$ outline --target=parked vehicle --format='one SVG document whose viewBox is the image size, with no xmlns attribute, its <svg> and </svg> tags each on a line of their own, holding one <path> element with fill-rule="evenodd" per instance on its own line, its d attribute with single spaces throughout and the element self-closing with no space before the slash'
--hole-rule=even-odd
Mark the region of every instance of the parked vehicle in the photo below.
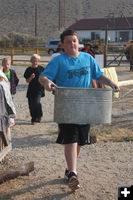
<svg viewBox="0 0 133 200">
<path fill-rule="evenodd" d="M 79 44 L 79 51 L 83 49 L 84 47 L 84 45 L 80 43 Z"/>
<path fill-rule="evenodd" d="M 45 47 L 47 52 L 49 52 L 47 53 L 51 55 L 56 52 L 56 50 L 58 47 L 60 43 L 60 40 L 58 39 L 52 39 L 54 40 L 50 39 L 52 40 L 48 40 L 48 42 L 46 46 Z"/>
</svg>

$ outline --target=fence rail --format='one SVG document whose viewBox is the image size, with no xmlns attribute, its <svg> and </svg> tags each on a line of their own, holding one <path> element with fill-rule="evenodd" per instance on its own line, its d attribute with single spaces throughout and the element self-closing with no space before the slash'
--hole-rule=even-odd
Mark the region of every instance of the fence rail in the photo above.
<svg viewBox="0 0 133 200">
<path fill-rule="evenodd" d="M 28 59 L 19 59 L 21 58 L 16 59 L 16 56 L 20 56 L 18 55 L 25 56 L 30 56 L 35 53 L 40 55 L 43 56 L 49 56 L 45 49 L 46 48 L 41 47 L 39 48 L 0 48 L 0 55 L 5 56 L 10 56 L 11 60 L 11 64 L 13 64 L 15 62 L 30 62 L 30 60 Z M 49 61 L 49 59 L 45 60 L 47 59 L 39 61 L 41 62 L 45 62 L 44 63 Z M 1 61 L 3 59 L 1 58 L 0 58 Z"/>
<path fill-rule="evenodd" d="M 2 60 L 2 57 L 5 56 L 10 56 L 11 60 L 11 64 L 14 64 L 14 62 L 30 62 L 29 56 L 30 56 L 35 53 L 36 53 L 43 57 L 42 58 L 40 61 L 40 62 L 45 63 L 49 62 L 50 58 L 49 54 L 47 53 L 45 48 L 43 47 L 35 47 L 37 48 L 29 47 L 25 47 L 21 48 L 0 48 L 0 60 Z M 128 63 L 122 46 L 117 45 L 108 45 L 107 51 L 105 53 L 103 50 L 104 58 L 104 65 L 105 67 L 113 64 L 118 66 L 122 64 L 126 64 Z"/>
</svg>

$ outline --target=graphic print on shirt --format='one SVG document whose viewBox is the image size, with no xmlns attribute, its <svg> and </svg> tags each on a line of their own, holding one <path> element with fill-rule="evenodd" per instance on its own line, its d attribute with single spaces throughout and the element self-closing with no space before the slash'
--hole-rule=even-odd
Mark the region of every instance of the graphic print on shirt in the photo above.
<svg viewBox="0 0 133 200">
<path fill-rule="evenodd" d="M 70 79 L 74 77 L 75 76 L 79 77 L 87 75 L 89 72 L 89 68 L 87 67 L 83 67 L 79 69 L 76 69 L 68 70 L 68 78 Z"/>
</svg>

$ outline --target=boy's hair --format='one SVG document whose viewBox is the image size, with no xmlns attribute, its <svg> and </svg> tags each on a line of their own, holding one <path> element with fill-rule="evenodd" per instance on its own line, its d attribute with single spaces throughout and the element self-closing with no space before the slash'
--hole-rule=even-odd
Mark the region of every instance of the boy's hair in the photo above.
<svg viewBox="0 0 133 200">
<path fill-rule="evenodd" d="M 8 58 L 3 58 L 2 61 L 2 66 L 9 61 L 11 60 Z"/>
<path fill-rule="evenodd" d="M 66 36 L 75 35 L 78 37 L 78 33 L 76 31 L 72 30 L 68 30 L 70 29 L 66 30 L 60 35 L 61 43 L 65 42 L 64 41 L 64 39 Z"/>
<path fill-rule="evenodd" d="M 31 57 L 31 61 L 32 59 L 36 59 L 40 60 L 40 55 L 36 54 L 33 54 Z"/>
</svg>

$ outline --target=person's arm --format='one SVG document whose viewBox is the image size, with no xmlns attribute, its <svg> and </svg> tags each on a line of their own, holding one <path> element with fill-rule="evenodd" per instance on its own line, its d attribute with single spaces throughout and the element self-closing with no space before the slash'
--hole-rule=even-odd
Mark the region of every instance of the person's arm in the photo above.
<svg viewBox="0 0 133 200">
<path fill-rule="evenodd" d="M 19 79 L 15 71 L 14 72 L 15 85 L 17 86 L 19 82 Z"/>
<path fill-rule="evenodd" d="M 26 79 L 26 82 L 29 83 L 35 78 L 35 74 L 33 72 L 30 77 Z"/>
<path fill-rule="evenodd" d="M 39 79 L 40 84 L 48 91 L 52 91 L 54 87 L 55 88 L 56 88 L 56 84 L 54 83 L 45 76 L 40 76 Z"/>
<path fill-rule="evenodd" d="M 117 86 L 119 85 L 117 85 L 108 78 L 103 75 L 104 76 L 102 76 L 96 80 L 99 81 L 97 82 L 110 86 L 113 90 L 115 92 L 117 92 L 121 89 Z"/>
</svg>

